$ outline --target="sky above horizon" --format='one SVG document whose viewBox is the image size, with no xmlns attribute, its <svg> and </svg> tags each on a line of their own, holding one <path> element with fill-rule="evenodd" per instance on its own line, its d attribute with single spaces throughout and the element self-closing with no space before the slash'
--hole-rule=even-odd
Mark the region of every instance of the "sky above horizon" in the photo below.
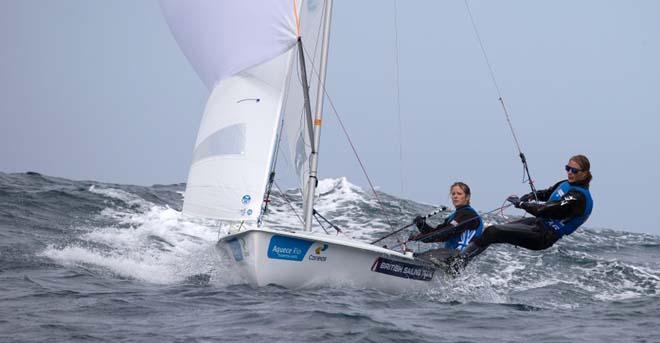
<svg viewBox="0 0 660 343">
<path fill-rule="evenodd" d="M 0 4 L 0 172 L 34 171 L 59 177 L 145 185 L 185 182 L 197 131 L 208 92 L 175 43 L 155 1 L 3 0 Z M 566 176 L 563 167 L 571 155 L 585 153 L 592 162 L 594 211 L 586 226 L 660 234 L 660 213 L 653 207 L 660 188 L 655 180 L 660 162 L 660 115 L 660 1 L 496 1 L 469 1 L 486 50 L 538 188 L 547 188 Z M 397 1 L 401 125 L 399 129 L 396 102 L 394 1 L 336 1 L 334 9 L 326 87 L 377 188 L 388 193 L 428 204 L 450 204 L 447 187 L 456 180 L 466 181 L 473 190 L 473 206 L 484 212 L 500 206 L 508 195 L 527 193 L 519 158 L 463 1 Z M 369 189 L 333 114 L 326 110 L 320 150 L 320 178 L 347 177 L 350 182 Z M 403 159 L 398 153 L 402 141 Z"/>
</svg>

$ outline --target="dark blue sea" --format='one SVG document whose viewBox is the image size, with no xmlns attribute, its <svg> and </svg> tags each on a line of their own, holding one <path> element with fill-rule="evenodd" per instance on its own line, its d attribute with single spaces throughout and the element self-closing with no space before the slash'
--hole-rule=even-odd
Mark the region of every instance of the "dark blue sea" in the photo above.
<svg viewBox="0 0 660 343">
<path fill-rule="evenodd" d="M 534 252 L 507 246 L 493 246 L 456 278 L 439 277 L 424 291 L 392 293 L 334 285 L 316 289 L 290 290 L 275 286 L 252 288 L 226 268 L 213 247 L 220 234 L 217 223 L 189 219 L 181 214 L 184 184 L 156 185 L 149 187 L 69 180 L 32 173 L 0 174 L 0 342 L 660 342 L 660 236 L 612 230 L 605 228 L 582 228 L 546 251 Z M 387 232 L 393 226 L 405 225 L 415 214 L 431 212 L 432 207 L 380 193 L 384 206 L 379 206 L 373 196 L 343 179 L 322 180 L 318 211 L 357 239 L 370 240 Z M 295 191 L 277 192 L 267 223 L 296 227 L 298 221 L 286 201 L 299 208 L 301 195 Z M 486 217 L 489 223 L 508 219 L 495 215 Z"/>
</svg>

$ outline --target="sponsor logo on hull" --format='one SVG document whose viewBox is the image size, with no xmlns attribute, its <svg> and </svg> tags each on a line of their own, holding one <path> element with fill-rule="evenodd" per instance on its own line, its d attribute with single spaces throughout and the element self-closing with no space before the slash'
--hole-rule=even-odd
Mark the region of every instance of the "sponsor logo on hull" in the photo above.
<svg viewBox="0 0 660 343">
<path fill-rule="evenodd" d="M 322 262 L 326 262 L 328 257 L 323 255 L 323 254 L 328 248 L 328 244 L 323 243 L 319 243 L 319 244 L 314 250 L 314 254 L 310 254 L 308 258 L 311 261 Z"/>
<path fill-rule="evenodd" d="M 400 261 L 388 259 L 383 257 L 378 257 L 374 262 L 371 269 L 372 271 L 385 274 L 403 278 L 426 281 L 432 280 L 435 270 L 432 268 L 421 266 Z"/>
<path fill-rule="evenodd" d="M 312 244 L 312 242 L 310 241 L 283 236 L 273 235 L 270 240 L 267 256 L 271 259 L 278 259 L 294 261 L 302 261 L 307 252 Z"/>
</svg>

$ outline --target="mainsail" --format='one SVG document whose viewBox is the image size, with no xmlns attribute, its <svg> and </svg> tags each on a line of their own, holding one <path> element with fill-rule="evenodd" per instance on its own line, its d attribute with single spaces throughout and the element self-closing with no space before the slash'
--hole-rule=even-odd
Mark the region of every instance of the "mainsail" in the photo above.
<svg viewBox="0 0 660 343">
<path fill-rule="evenodd" d="M 314 72 L 319 59 L 315 57 L 323 8 L 322 1 L 300 1 L 297 9 L 294 0 L 204 1 L 160 0 L 161 6 L 171 30 L 185 55 L 211 92 L 199 129 L 187 183 L 183 212 L 192 215 L 227 220 L 256 220 L 260 213 L 263 195 L 266 188 L 282 112 L 288 113 L 286 122 L 300 122 L 303 104 L 295 47 L 297 36 L 296 21 L 299 17 L 300 31 L 310 55 L 306 64 L 311 81 L 310 88 L 315 89 L 318 79 Z M 294 124 L 285 128 L 286 138 L 294 141 L 292 152 L 301 178 L 307 166 L 309 138 L 300 135 L 308 129 L 305 125 Z"/>
</svg>

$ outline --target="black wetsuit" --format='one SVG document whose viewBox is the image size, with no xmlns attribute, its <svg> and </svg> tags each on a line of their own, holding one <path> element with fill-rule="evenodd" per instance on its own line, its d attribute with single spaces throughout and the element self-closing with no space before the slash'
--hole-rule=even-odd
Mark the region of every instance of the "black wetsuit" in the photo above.
<svg viewBox="0 0 660 343">
<path fill-rule="evenodd" d="M 447 217 L 444 222 L 436 227 L 435 228 L 425 223 L 421 226 L 417 226 L 421 234 L 411 237 L 411 240 L 419 240 L 426 243 L 443 242 L 450 240 L 459 236 L 464 232 L 470 230 L 477 230 L 482 224 L 481 218 L 477 212 L 468 205 L 464 205 L 456 208 L 454 215 Z"/>
<path fill-rule="evenodd" d="M 487 248 L 492 243 L 507 243 L 533 250 L 541 250 L 546 249 L 553 245 L 562 235 L 546 224 L 547 219 L 565 220 L 583 215 L 588 201 L 580 191 L 570 191 L 565 194 L 557 201 L 548 201 L 552 194 L 558 186 L 566 180 L 562 180 L 548 189 L 537 191 L 536 195 L 539 201 L 547 201 L 543 203 L 532 202 L 534 194 L 530 193 L 522 197 L 518 207 L 535 216 L 534 218 L 523 218 L 509 223 L 493 225 L 485 228 L 481 236 L 474 238 L 464 253 L 469 258 L 476 256 Z M 589 185 L 575 184 L 570 184 L 587 188 Z"/>
</svg>

